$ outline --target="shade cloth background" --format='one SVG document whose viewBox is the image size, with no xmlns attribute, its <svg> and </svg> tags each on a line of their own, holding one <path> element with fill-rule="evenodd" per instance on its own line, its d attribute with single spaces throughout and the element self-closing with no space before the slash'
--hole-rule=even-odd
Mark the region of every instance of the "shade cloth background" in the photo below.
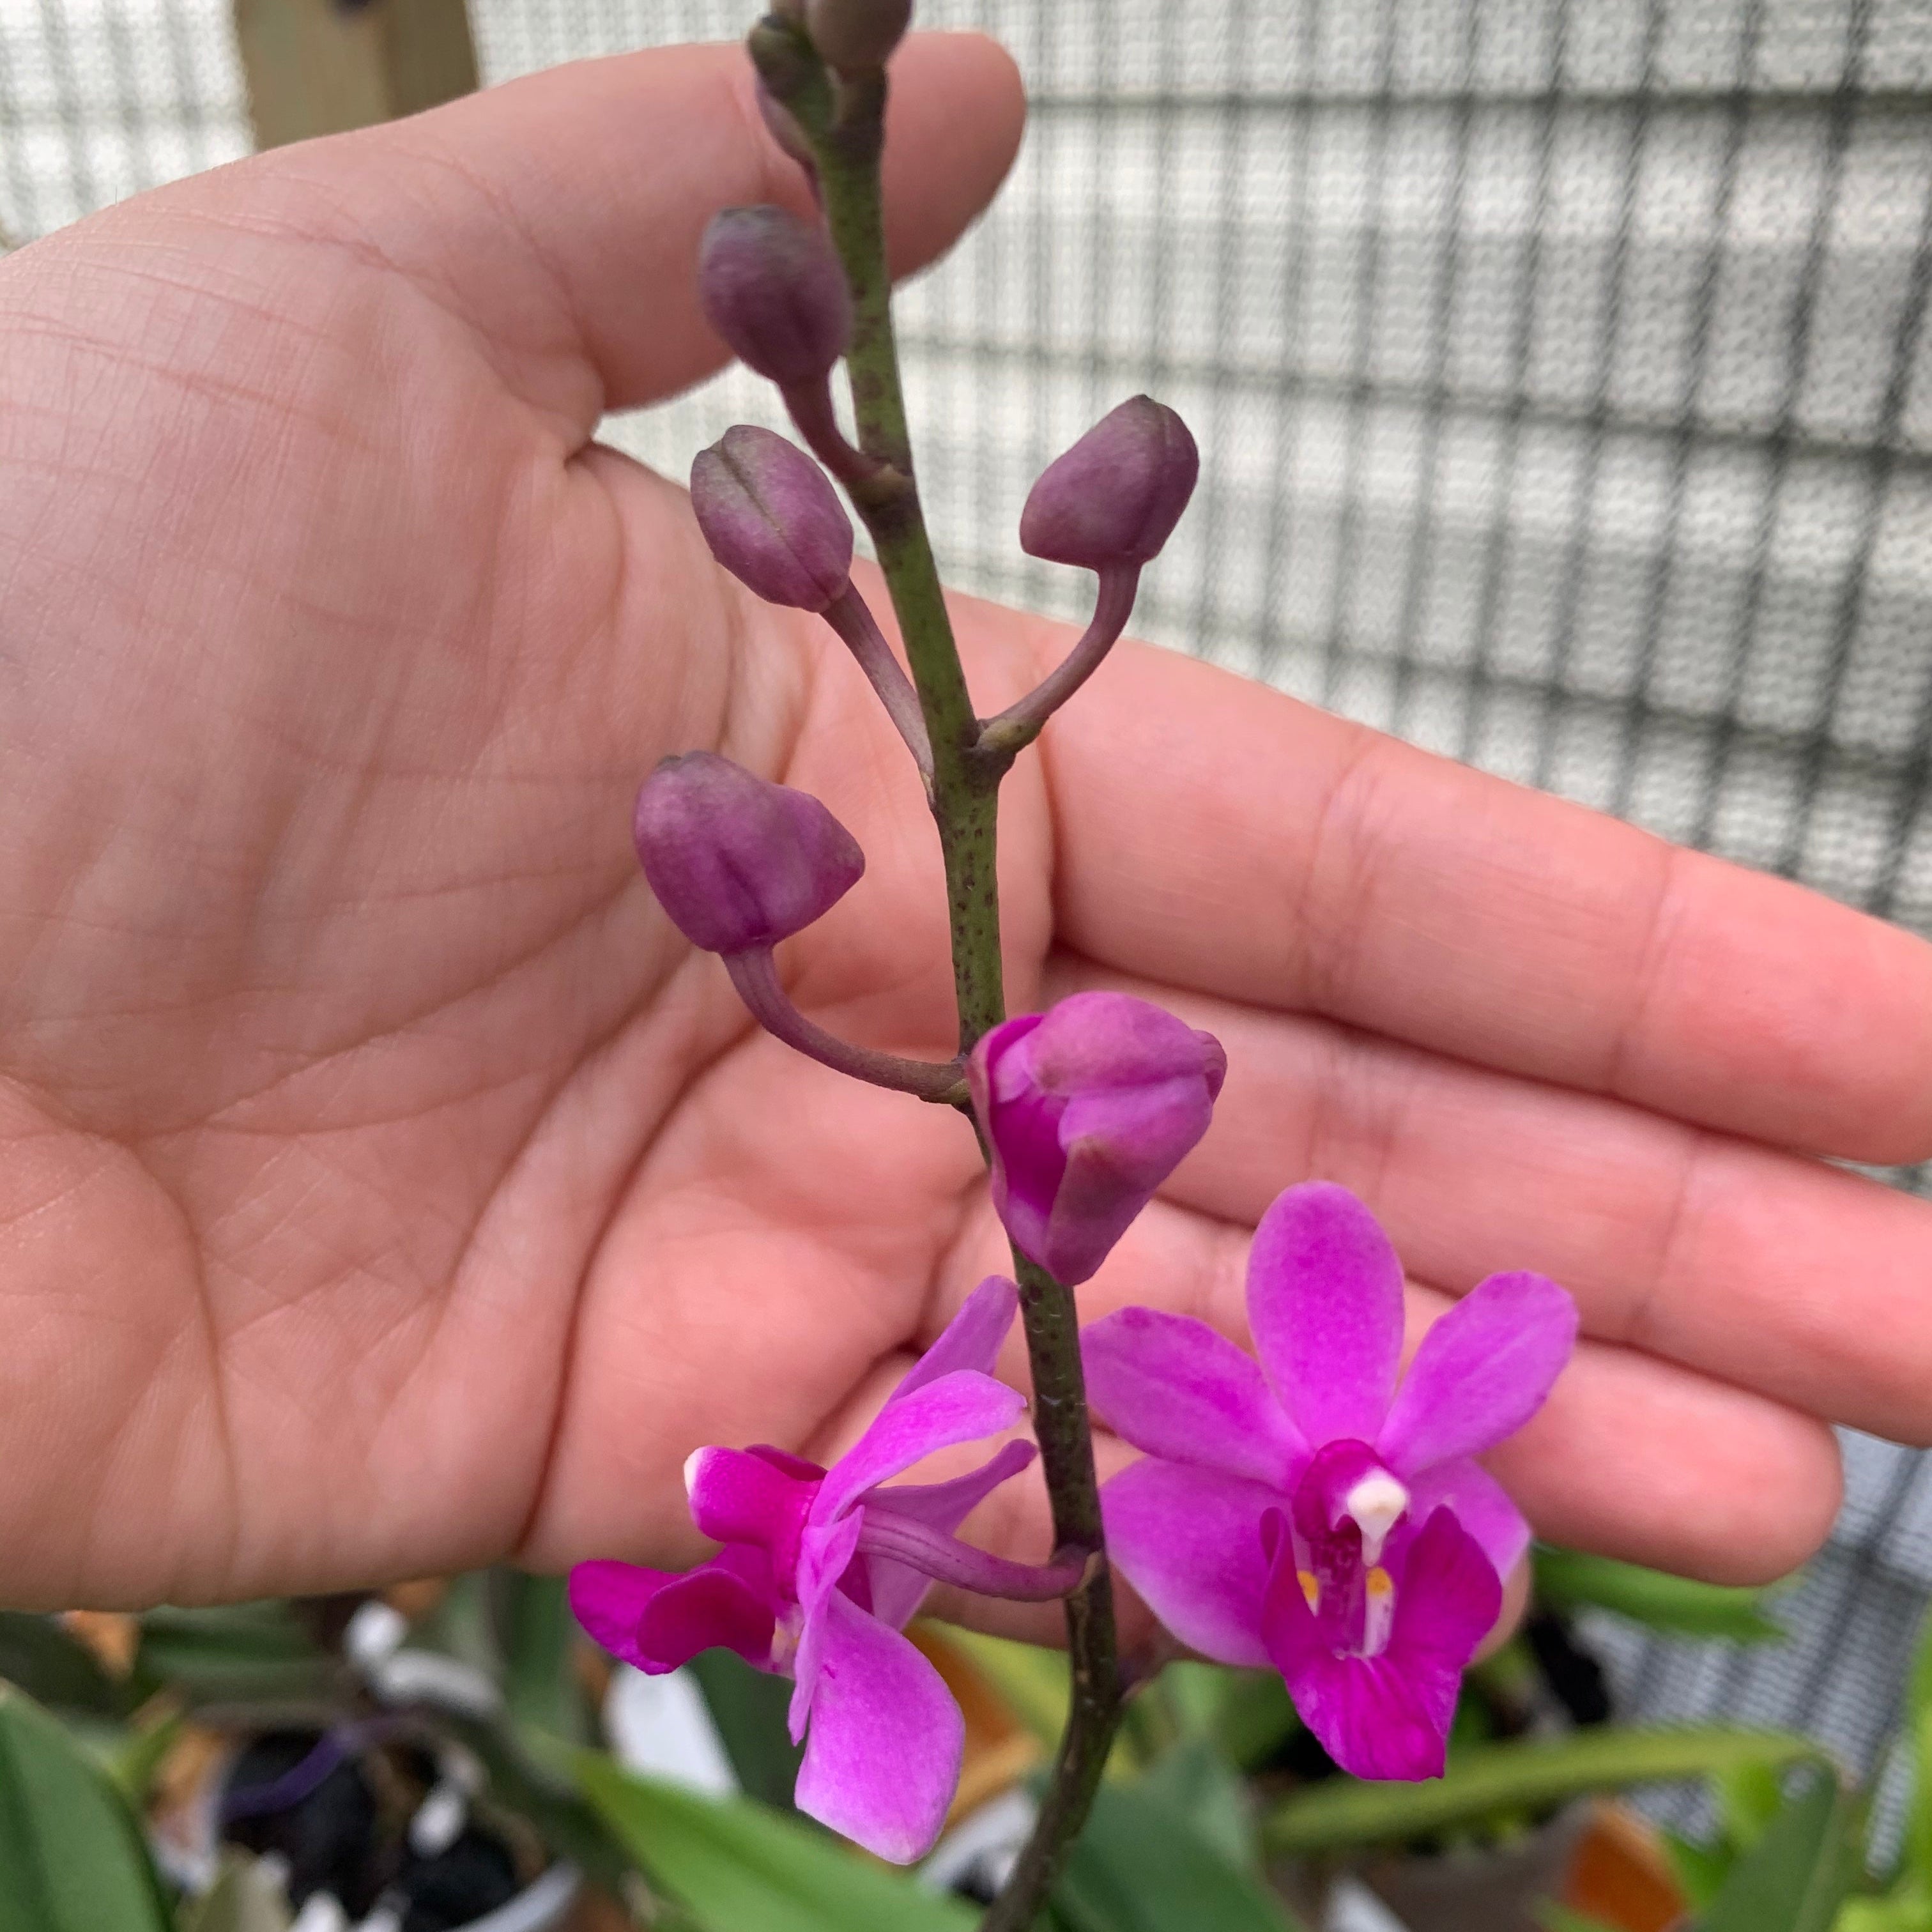
<svg viewBox="0 0 1932 1932">
<path fill-rule="evenodd" d="M 1021 59 L 1034 104 L 1025 150 L 994 214 L 903 303 L 904 340 L 925 485 L 950 581 L 1071 615 L 1085 585 L 1020 556 L 1012 534 L 1030 478 L 1106 406 L 1144 387 L 1181 409 L 1204 448 L 1202 492 L 1144 591 L 1136 628 L 1492 770 L 1552 789 L 1932 932 L 1932 0 L 926 0 L 926 22 L 990 28 Z M 248 140 L 227 10 L 215 0 L 0 0 L 0 224 L 26 238 L 134 190 L 246 152 Z M 1792 1642 L 1749 1654 L 1605 1633 L 1628 1708 L 1662 1715 L 1718 1711 L 1807 1726 L 1863 1763 L 1885 1752 L 1906 1647 L 1932 1582 L 1932 1486 L 1918 1455 L 1848 1435 L 1849 1498 L 1830 1546 L 1784 1609 Z M 482 67 L 491 80 L 587 54 L 740 32 L 746 8 L 718 0 L 472 0 Z M 674 474 L 732 420 L 772 420 L 764 388 L 730 373 L 663 410 L 610 426 L 613 439 Z"/>
</svg>

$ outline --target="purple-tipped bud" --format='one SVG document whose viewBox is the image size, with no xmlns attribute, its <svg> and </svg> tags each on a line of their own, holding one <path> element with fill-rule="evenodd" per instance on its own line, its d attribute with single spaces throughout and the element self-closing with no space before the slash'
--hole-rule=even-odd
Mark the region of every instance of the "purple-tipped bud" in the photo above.
<svg viewBox="0 0 1932 1932">
<path fill-rule="evenodd" d="M 761 779 L 730 760 L 709 752 L 697 752 L 662 760 L 640 789 L 634 815 L 634 841 L 647 880 L 667 913 L 687 938 L 702 949 L 726 955 L 771 945 L 816 921 L 844 895 L 864 872 L 864 856 L 853 837 L 822 803 L 808 794 Z"/>
<path fill-rule="evenodd" d="M 698 282 L 700 304 L 708 320 L 747 367 L 784 388 L 818 381 L 826 376 L 850 342 L 853 320 L 850 294 L 838 259 L 824 230 L 775 206 L 726 209 L 712 219 L 700 245 Z"/>
<path fill-rule="evenodd" d="M 1141 394 L 1112 410 L 1042 472 L 1030 491 L 1020 520 L 1020 544 L 1030 554 L 1044 560 L 1096 570 L 1115 565 L 1144 566 L 1160 553 L 1188 502 L 1198 473 L 1198 453 L 1192 436 L 1176 412 Z"/>
<path fill-rule="evenodd" d="M 967 1067 L 973 1105 L 991 1151 L 992 1199 L 1006 1231 L 1022 1252 L 1070 1286 L 1090 1278 L 1158 1186 L 1204 1134 L 1226 1073 L 1226 1055 L 1217 1041 L 1151 1004 L 1123 994 L 1097 991 L 1072 995 L 1044 1014 L 1015 1018 L 993 1029 L 976 1046 Z"/>
<path fill-rule="evenodd" d="M 854 548 L 851 524 L 829 479 L 812 460 L 782 436 L 756 426 L 737 425 L 694 458 L 690 484 L 692 506 L 701 531 L 716 560 L 760 597 L 773 603 L 820 612 L 847 588 Z"/>
<path fill-rule="evenodd" d="M 806 14 L 808 33 L 816 50 L 828 64 L 842 72 L 854 72 L 880 68 L 904 35 L 911 14 L 911 0 L 807 0 Z"/>
</svg>

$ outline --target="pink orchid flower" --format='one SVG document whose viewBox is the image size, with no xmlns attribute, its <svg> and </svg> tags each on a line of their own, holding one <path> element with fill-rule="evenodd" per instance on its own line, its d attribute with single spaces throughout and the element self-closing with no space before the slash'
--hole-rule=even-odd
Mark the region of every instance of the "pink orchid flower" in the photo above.
<svg viewBox="0 0 1932 1932">
<path fill-rule="evenodd" d="M 1017 1309 L 1015 1285 L 995 1276 L 982 1283 L 892 1394 L 856 1444 L 828 1469 L 771 1448 L 699 1449 L 686 1466 L 693 1522 L 723 1549 L 690 1570 L 674 1574 L 613 1561 L 582 1563 L 570 1574 L 570 1600 L 581 1624 L 605 1648 L 649 1674 L 666 1673 L 712 1646 L 729 1648 L 758 1667 L 795 1679 L 789 1722 L 794 1742 L 808 1736 L 795 1794 L 799 1808 L 884 1858 L 903 1864 L 922 1857 L 938 1838 L 958 1778 L 964 1734 L 961 1713 L 937 1670 L 902 1632 L 935 1578 L 991 1594 L 1040 1600 L 1063 1594 L 1080 1578 L 1079 1560 L 1037 1567 L 1010 1563 L 961 1544 L 951 1534 L 980 1500 L 1034 1460 L 1032 1443 L 1010 1441 L 978 1470 L 946 1483 L 880 1486 L 935 1451 L 1007 1430 L 1024 1412 L 1024 1398 L 988 1372 Z"/>
<path fill-rule="evenodd" d="M 1258 1362 L 1201 1322 L 1132 1306 L 1094 1324 L 1082 1336 L 1089 1399 L 1118 1432 L 1146 1455 L 1105 1485 L 1102 1507 L 1113 1559 L 1165 1625 L 1195 1650 L 1229 1664 L 1280 1670 L 1305 1722 L 1343 1769 L 1365 1778 L 1418 1779 L 1440 1775 L 1462 1671 L 1500 1612 L 1502 1580 L 1524 1553 L 1529 1532 L 1520 1511 L 1473 1457 L 1514 1432 L 1535 1413 L 1573 1350 L 1578 1316 L 1566 1292 L 1532 1273 L 1496 1274 L 1480 1284 L 1432 1328 L 1397 1387 L 1403 1324 L 1402 1270 L 1391 1244 L 1364 1206 L 1340 1186 L 1311 1182 L 1281 1194 L 1258 1226 L 1248 1263 L 1246 1305 Z"/>
</svg>

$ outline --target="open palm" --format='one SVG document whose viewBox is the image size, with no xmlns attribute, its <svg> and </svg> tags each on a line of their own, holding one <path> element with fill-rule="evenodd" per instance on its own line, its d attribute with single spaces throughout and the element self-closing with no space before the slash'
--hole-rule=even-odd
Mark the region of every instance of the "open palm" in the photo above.
<svg viewBox="0 0 1932 1932">
<path fill-rule="evenodd" d="M 0 1598 L 43 1606 L 319 1589 L 494 1560 L 691 1556 L 679 1468 L 704 1442 L 835 1446 L 1001 1252 L 970 1135 L 953 1114 L 844 1082 L 752 1030 L 713 958 L 691 952 L 650 900 L 626 836 L 630 796 L 658 756 L 703 745 L 824 796 L 868 852 L 866 880 L 782 957 L 796 998 L 823 1023 L 872 1043 L 944 1058 L 953 1043 L 937 848 L 909 764 L 829 632 L 753 603 L 711 564 L 679 489 L 591 440 L 601 414 L 681 387 L 716 358 L 692 292 L 697 235 L 716 207 L 799 192 L 757 124 L 741 55 L 709 48 L 565 68 L 392 128 L 281 152 L 130 203 L 26 250 L 0 274 Z M 1322 1173 L 1365 1195 L 1415 1270 L 1417 1322 L 1494 1268 L 1538 1268 L 1577 1293 L 1592 1338 L 1546 1413 L 1497 1462 L 1548 1533 L 1725 1577 L 1775 1573 L 1816 1544 L 1838 1495 L 1829 1418 L 1919 1440 L 1932 1432 L 1932 1210 L 1806 1156 L 1902 1160 L 1932 1152 L 1932 949 L 1872 922 L 1361 731 L 1178 658 L 1124 649 L 1022 764 L 1005 791 L 1002 869 L 1011 1004 L 1020 1008 L 1084 983 L 1132 986 L 1222 1036 L 1232 1070 L 1214 1130 L 1082 1298 L 1089 1315 L 1135 1300 L 1202 1312 L 1238 1336 L 1246 1231 L 1280 1186 Z M 937 253 L 998 184 L 1021 118 L 1011 68 L 984 41 L 928 36 L 898 58 L 889 190 L 904 265 Z M 1017 696 L 1065 645 L 1054 626 L 962 603 L 962 637 L 982 711 Z M 1037 1552 L 1044 1498 L 1019 1484 L 980 1527 Z"/>
</svg>

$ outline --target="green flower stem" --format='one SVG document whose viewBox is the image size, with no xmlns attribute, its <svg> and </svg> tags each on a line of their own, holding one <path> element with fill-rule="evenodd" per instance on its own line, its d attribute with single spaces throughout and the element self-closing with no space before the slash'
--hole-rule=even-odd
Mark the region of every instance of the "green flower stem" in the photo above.
<svg viewBox="0 0 1932 1932">
<path fill-rule="evenodd" d="M 980 1932 L 1029 1932 L 1091 1807 L 1121 1714 L 1122 1700 L 1110 1572 L 1108 1567 L 1078 1337 L 1078 1317 L 1073 1292 L 1014 1249 L 1013 1257 L 1034 1384 L 1034 1418 L 1051 1502 L 1056 1544 L 1084 1549 L 1094 1554 L 1082 1586 L 1065 1599 L 1071 1688 L 1068 1717 L 1035 1828 L 1004 1888 L 982 1923 Z"/>
<path fill-rule="evenodd" d="M 893 604 L 932 747 L 932 800 L 946 884 L 962 1054 L 1005 1017 L 996 872 L 998 785 L 1010 759 L 985 756 L 917 494 L 890 311 L 879 172 L 885 90 L 884 76 L 831 77 L 795 26 L 770 16 L 752 32 L 749 48 L 766 86 L 804 129 L 813 147 L 826 220 L 852 292 L 855 324 L 846 363 L 860 449 L 879 466 L 848 482 L 848 493 L 870 534 Z M 986 1932 L 1028 1932 L 1072 1838 L 1084 1822 L 1120 1714 L 1120 1696 L 1112 1607 L 1072 1292 L 1016 1253 L 1016 1266 L 1035 1393 L 1035 1420 L 1058 1547 L 1090 1557 L 1081 1586 L 1066 1598 L 1072 1694 L 1058 1760 L 1034 1836 L 985 1923 Z"/>
</svg>

